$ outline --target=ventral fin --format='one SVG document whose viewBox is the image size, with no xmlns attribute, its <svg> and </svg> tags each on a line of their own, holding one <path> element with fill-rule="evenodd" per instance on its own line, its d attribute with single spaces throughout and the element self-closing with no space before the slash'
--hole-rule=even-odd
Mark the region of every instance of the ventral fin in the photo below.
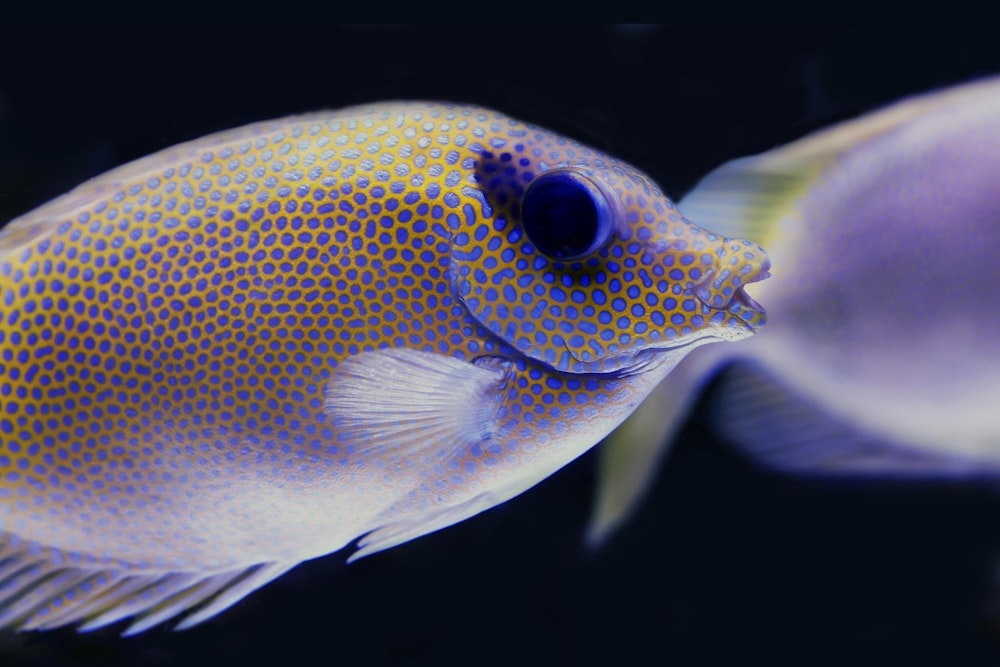
<svg viewBox="0 0 1000 667">
<path fill-rule="evenodd" d="M 891 443 L 832 416 L 781 383 L 757 364 L 739 361 L 727 367 L 722 373 L 710 405 L 712 424 L 733 444 L 755 462 L 771 470 L 815 477 L 845 477 L 913 481 L 979 480 L 993 482 L 1000 476 L 1000 469 L 972 459 L 920 450 L 915 447 Z"/>
<path fill-rule="evenodd" d="M 482 358 L 472 363 L 437 354 L 405 348 L 392 348 L 362 353 L 347 359 L 334 370 L 326 389 L 325 411 L 335 427 L 340 444 L 371 456 L 427 456 L 429 460 L 441 460 L 462 448 L 488 439 L 492 433 L 511 366 L 508 360 L 495 357 Z"/>
<path fill-rule="evenodd" d="M 351 555 L 347 562 L 350 563 L 365 557 L 442 529 L 471 517 L 496 505 L 497 501 L 494 494 L 485 492 L 454 506 L 433 507 L 408 516 L 398 521 L 387 524 L 369 533 L 359 541 L 357 551 Z"/>
<path fill-rule="evenodd" d="M 599 445 L 598 483 L 586 537 L 590 547 L 600 547 L 634 513 L 650 489 L 665 456 L 716 365 L 715 346 L 705 346 L 694 350 L 679 363 L 629 417 Z"/>
<path fill-rule="evenodd" d="M 0 534 L 0 561 L 6 574 L 0 586 L 0 626 L 25 630 L 45 630 L 75 624 L 81 632 L 93 630 L 133 617 L 135 621 L 123 634 L 135 634 L 184 614 L 190 614 L 177 628 L 185 628 L 210 618 L 294 565 L 266 563 L 219 572 L 131 572 L 120 567 L 86 566 L 58 551 L 21 541 L 7 534 Z"/>
</svg>

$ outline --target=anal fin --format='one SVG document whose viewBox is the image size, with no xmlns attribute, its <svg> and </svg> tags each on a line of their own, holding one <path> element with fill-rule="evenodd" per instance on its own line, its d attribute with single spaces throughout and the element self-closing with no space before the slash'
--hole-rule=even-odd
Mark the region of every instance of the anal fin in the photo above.
<svg viewBox="0 0 1000 667">
<path fill-rule="evenodd" d="M 0 533 L 0 626 L 26 630 L 44 630 L 70 625 L 79 625 L 78 631 L 84 632 L 107 626 L 130 617 L 137 618 L 124 634 L 131 635 L 191 612 L 176 628 L 183 629 L 204 621 L 232 605 L 257 588 L 280 575 L 296 564 L 262 563 L 219 572 L 184 571 L 170 572 L 129 571 L 120 565 L 82 565 L 69 559 L 60 551 L 24 542 L 12 536 Z"/>
<path fill-rule="evenodd" d="M 185 618 L 176 626 L 177 630 L 188 629 L 205 621 L 228 608 L 262 586 L 276 579 L 296 565 L 298 563 L 265 563 L 241 572 L 239 577 L 227 583 L 227 587 L 204 606 Z"/>
</svg>

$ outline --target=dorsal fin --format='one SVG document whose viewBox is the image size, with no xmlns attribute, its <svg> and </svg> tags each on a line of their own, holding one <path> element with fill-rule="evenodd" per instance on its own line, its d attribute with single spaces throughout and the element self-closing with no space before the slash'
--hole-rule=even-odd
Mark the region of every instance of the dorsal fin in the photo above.
<svg viewBox="0 0 1000 667">
<path fill-rule="evenodd" d="M 41 206 L 7 222 L 0 231 L 0 259 L 53 235 L 63 223 L 76 217 L 79 212 L 99 201 L 129 188 L 138 187 L 172 167 L 178 168 L 187 163 L 197 163 L 205 152 L 217 152 L 228 148 L 234 150 L 233 159 L 241 159 L 239 149 L 243 145 L 297 125 L 324 124 L 337 119 L 359 114 L 376 113 L 376 107 L 367 105 L 330 111 L 321 111 L 262 121 L 221 131 L 168 147 L 98 175 L 84 182 L 72 190 Z M 392 110 L 407 106 L 406 101 L 379 103 L 377 110 Z M 292 169 L 284 173 L 289 176 L 297 171 Z"/>
<path fill-rule="evenodd" d="M 726 236 L 748 238 L 767 247 L 775 245 L 775 237 L 780 233 L 779 224 L 793 213 L 796 202 L 820 176 L 826 168 L 841 156 L 863 144 L 906 127 L 916 120 L 930 113 L 940 113 L 943 108 L 975 105 L 980 96 L 993 94 L 1000 79 L 994 77 L 907 98 L 878 110 L 815 132 L 790 143 L 757 155 L 735 159 L 720 166 L 708 174 L 677 204 L 684 215 L 700 226 Z"/>
<path fill-rule="evenodd" d="M 53 235 L 66 221 L 74 219 L 80 212 L 101 200 L 132 187 L 142 187 L 149 179 L 162 175 L 165 170 L 196 160 L 206 152 L 238 147 L 243 144 L 292 124 L 324 121 L 333 116 L 331 112 L 319 112 L 260 122 L 219 132 L 166 148 L 100 174 L 80 184 L 72 190 L 25 214 L 9 221 L 0 232 L 0 259 Z"/>
</svg>

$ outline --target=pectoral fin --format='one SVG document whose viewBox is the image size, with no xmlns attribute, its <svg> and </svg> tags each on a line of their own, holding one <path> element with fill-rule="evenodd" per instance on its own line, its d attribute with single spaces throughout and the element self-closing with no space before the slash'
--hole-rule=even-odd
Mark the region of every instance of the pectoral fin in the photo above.
<svg viewBox="0 0 1000 667">
<path fill-rule="evenodd" d="M 350 562 L 457 523 L 496 504 L 493 494 L 486 492 L 453 504 L 437 497 L 430 485 L 422 483 L 439 474 L 434 472 L 457 454 L 477 445 L 484 446 L 492 438 L 511 366 L 510 362 L 500 358 L 486 358 L 473 363 L 418 350 L 395 348 L 364 353 L 350 358 L 337 367 L 327 386 L 326 410 L 337 430 L 339 442 L 366 456 L 388 460 L 405 458 L 407 468 L 414 476 L 414 487 L 404 500 L 423 508 L 403 511 L 395 519 L 392 508 L 388 509 L 385 522 L 359 541 L 359 550 L 350 557 Z"/>
<path fill-rule="evenodd" d="M 348 358 L 336 368 L 327 385 L 325 411 L 336 428 L 338 442 L 368 456 L 421 455 L 429 457 L 427 461 L 444 459 L 462 447 L 488 439 L 492 433 L 510 366 L 509 362 L 492 358 L 478 363 L 472 363 L 437 354 L 404 348 L 392 348 L 364 353 Z"/>
</svg>

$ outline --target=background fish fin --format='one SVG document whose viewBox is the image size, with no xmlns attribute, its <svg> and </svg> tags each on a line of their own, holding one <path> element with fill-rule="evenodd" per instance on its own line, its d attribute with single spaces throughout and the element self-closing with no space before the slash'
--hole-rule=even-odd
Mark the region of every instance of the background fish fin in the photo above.
<svg viewBox="0 0 1000 667">
<path fill-rule="evenodd" d="M 479 365 L 446 356 L 405 348 L 393 348 L 363 353 L 349 358 L 335 369 L 327 385 L 325 410 L 335 427 L 339 444 L 376 457 L 425 456 L 417 465 L 439 462 L 464 447 L 472 445 L 488 438 L 494 425 L 510 363 L 485 361 Z"/>
<path fill-rule="evenodd" d="M 10 627 L 20 630 L 44 630 L 70 625 L 79 625 L 78 630 L 84 632 L 104 627 L 130 617 L 135 617 L 134 623 L 125 630 L 124 635 L 136 634 L 190 611 L 196 610 L 177 627 L 189 627 L 218 613 L 293 565 L 263 564 L 216 573 L 173 572 L 134 572 L 113 564 L 82 564 L 81 559 L 4 534 L 0 536 L 0 628 Z M 262 580 L 262 573 L 270 576 Z"/>
<path fill-rule="evenodd" d="M 358 550 L 347 559 L 349 563 L 458 523 L 496 505 L 497 501 L 493 493 L 485 492 L 454 506 L 432 507 L 380 527 L 364 536 L 358 543 Z"/>
<path fill-rule="evenodd" d="M 598 481 L 586 538 L 590 547 L 600 547 L 635 512 L 650 489 L 665 456 L 699 396 L 716 363 L 718 355 L 713 348 L 723 346 L 704 346 L 694 350 L 676 366 L 628 419 L 605 439 L 598 449 Z"/>
<path fill-rule="evenodd" d="M 774 169 L 782 166 L 786 169 L 798 165 L 827 161 L 863 143 L 892 132 L 911 123 L 915 119 L 934 113 L 939 113 L 947 107 L 962 108 L 977 104 L 985 98 L 995 96 L 997 81 L 996 77 L 987 77 L 978 80 L 942 89 L 928 91 L 908 97 L 878 109 L 866 112 L 853 119 L 847 120 L 816 131 L 776 149 L 757 156 L 764 167 Z"/>
<path fill-rule="evenodd" d="M 826 163 L 822 161 L 787 164 L 781 161 L 769 161 L 770 152 L 762 155 L 740 158 L 726 163 L 709 173 L 678 204 L 679 210 L 690 220 L 714 233 L 728 237 L 748 238 L 763 245 L 773 244 L 780 222 L 794 213 L 796 201 L 818 177 Z"/>
<path fill-rule="evenodd" d="M 766 246 L 773 245 L 781 222 L 794 213 L 796 201 L 834 160 L 849 150 L 907 125 L 914 119 L 947 106 L 975 105 L 977 96 L 995 94 L 995 80 L 986 80 L 909 98 L 884 108 L 815 132 L 781 147 L 756 155 L 727 162 L 708 174 L 677 204 L 683 214 L 698 225 L 728 237 L 744 237 Z"/>
<path fill-rule="evenodd" d="M 738 362 L 722 371 L 709 399 L 709 412 L 714 426 L 733 444 L 760 465 L 778 471 L 817 477 L 833 476 L 921 481 L 972 480 L 994 481 L 1000 474 L 1000 468 L 987 466 L 976 460 L 926 452 L 913 447 L 893 443 L 839 420 L 788 388 L 757 364 Z"/>
</svg>

